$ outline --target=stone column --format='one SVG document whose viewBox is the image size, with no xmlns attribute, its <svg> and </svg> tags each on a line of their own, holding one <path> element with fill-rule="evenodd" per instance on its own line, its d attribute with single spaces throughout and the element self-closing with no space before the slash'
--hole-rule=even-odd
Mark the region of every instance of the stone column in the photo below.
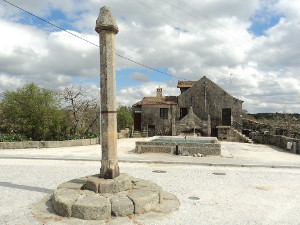
<svg viewBox="0 0 300 225">
<path fill-rule="evenodd" d="M 102 156 L 100 174 L 100 178 L 112 179 L 120 175 L 119 171 L 117 153 L 117 122 L 116 99 L 116 79 L 115 56 L 115 36 L 118 32 L 118 27 L 110 8 L 106 7 L 101 7 L 97 21 L 95 31 L 99 34 L 100 42 L 100 74 L 101 96 L 101 119 L 102 131 L 101 135 L 102 141 L 101 140 L 102 148 Z"/>
</svg>

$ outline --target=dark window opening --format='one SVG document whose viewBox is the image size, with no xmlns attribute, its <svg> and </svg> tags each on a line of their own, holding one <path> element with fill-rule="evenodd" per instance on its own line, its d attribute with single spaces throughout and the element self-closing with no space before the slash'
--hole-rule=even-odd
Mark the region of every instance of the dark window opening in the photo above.
<svg viewBox="0 0 300 225">
<path fill-rule="evenodd" d="M 184 118 L 187 114 L 188 110 L 187 112 L 187 108 L 180 108 L 180 119 Z"/>
<path fill-rule="evenodd" d="M 160 117 L 164 119 L 167 119 L 168 117 L 168 108 L 160 108 Z"/>
<path fill-rule="evenodd" d="M 155 126 L 153 125 L 148 125 L 148 137 L 152 137 L 155 136 Z"/>
<path fill-rule="evenodd" d="M 222 111 L 222 125 L 225 126 L 231 126 L 231 121 L 232 123 L 231 118 L 231 109 L 229 108 L 223 108 Z"/>
<path fill-rule="evenodd" d="M 141 106 L 136 106 L 134 110 L 134 112 L 139 113 L 141 112 Z"/>
</svg>

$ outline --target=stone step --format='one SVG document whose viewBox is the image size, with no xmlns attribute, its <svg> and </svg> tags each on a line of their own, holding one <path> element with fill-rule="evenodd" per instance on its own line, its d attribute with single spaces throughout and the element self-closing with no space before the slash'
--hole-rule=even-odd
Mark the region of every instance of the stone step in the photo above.
<svg viewBox="0 0 300 225">
<path fill-rule="evenodd" d="M 141 138 L 142 137 L 141 132 L 138 131 L 134 131 L 133 134 L 133 138 Z"/>
</svg>

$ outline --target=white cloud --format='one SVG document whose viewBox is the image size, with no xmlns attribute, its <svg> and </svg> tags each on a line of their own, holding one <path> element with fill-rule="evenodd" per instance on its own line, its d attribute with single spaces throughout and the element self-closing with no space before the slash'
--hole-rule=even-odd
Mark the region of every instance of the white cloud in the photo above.
<svg viewBox="0 0 300 225">
<path fill-rule="evenodd" d="M 235 96 L 243 99 L 245 108 L 252 112 L 261 111 L 272 111 L 284 108 L 286 104 L 296 112 L 299 112 L 299 98 L 296 94 L 300 92 L 299 73 L 300 44 L 299 40 L 300 32 L 300 4 L 298 0 L 264 0 L 242 1 L 231 0 L 227 1 L 220 0 L 200 1 L 159 0 L 136 1 L 106 0 L 100 2 L 95 0 L 80 1 L 70 0 L 63 1 L 57 0 L 40 1 L 36 0 L 16 0 L 14 3 L 42 17 L 50 18 L 54 23 L 64 21 L 56 21 L 51 15 L 52 10 L 60 10 L 67 18 L 66 24 L 70 24 L 79 30 L 76 34 L 98 44 L 98 37 L 94 30 L 95 22 L 101 7 L 106 4 L 111 8 L 116 18 L 120 30 L 116 37 L 116 47 L 117 53 L 154 68 L 168 68 L 167 72 L 189 80 L 198 80 L 205 75 Z M 0 5 L 0 28 L 1 32 L 0 41 L 0 71 L 1 77 L 0 91 L 13 86 L 17 86 L 30 81 L 52 88 L 68 85 L 73 82 L 75 77 L 94 78 L 99 76 L 99 53 L 97 47 L 84 42 L 64 32 L 49 30 L 48 26 L 43 29 L 35 27 L 32 21 L 27 25 L 19 23 L 24 18 L 24 14 L 3 2 Z M 175 83 L 157 83 L 150 77 L 151 82 L 136 86 L 130 86 L 121 90 L 117 100 L 122 104 L 131 105 L 145 96 L 155 95 L 155 88 L 161 84 L 166 94 L 179 95 Z M 257 11 L 266 9 L 268 14 L 283 15 L 279 23 L 265 31 L 266 36 L 255 37 L 248 30 L 251 26 L 251 18 Z M 129 68 L 138 70 L 143 68 L 124 59 L 117 57 L 116 61 L 118 70 Z"/>
</svg>

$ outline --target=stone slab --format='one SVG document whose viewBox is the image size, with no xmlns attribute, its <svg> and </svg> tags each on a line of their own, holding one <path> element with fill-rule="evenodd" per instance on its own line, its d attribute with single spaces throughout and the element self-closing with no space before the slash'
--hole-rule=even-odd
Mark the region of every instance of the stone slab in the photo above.
<svg viewBox="0 0 300 225">
<path fill-rule="evenodd" d="M 118 182 L 113 179 L 103 179 L 99 184 L 98 194 L 99 193 L 118 193 L 119 191 L 119 187 Z"/>
<path fill-rule="evenodd" d="M 71 189 L 80 189 L 86 184 L 87 180 L 87 178 L 85 177 L 80 178 L 74 179 L 64 183 L 60 184 L 57 188 L 58 189 L 64 188 Z"/>
<path fill-rule="evenodd" d="M 126 174 L 121 174 L 117 177 L 113 179 L 106 179 L 98 177 L 101 175 L 97 174 L 94 174 L 96 175 L 89 176 L 87 177 L 87 181 L 85 186 L 84 187 L 85 189 L 93 191 L 96 193 L 106 194 L 104 193 L 112 194 L 124 191 L 130 190 L 132 187 L 132 180 L 131 182 L 132 177 L 130 175 Z"/>
<path fill-rule="evenodd" d="M 101 178 L 100 178 L 95 175 L 91 176 L 90 175 L 87 179 L 87 181 L 85 185 L 85 189 L 92 191 L 96 193 L 99 193 L 99 186 L 100 182 L 101 182 L 105 179 Z"/>
<path fill-rule="evenodd" d="M 118 183 L 118 190 L 119 188 L 118 192 L 126 191 L 131 189 L 132 187 L 132 183 L 131 179 L 132 177 L 127 174 L 121 174 L 117 177 L 113 179 Z"/>
<path fill-rule="evenodd" d="M 71 217 L 72 213 L 72 206 L 79 197 L 80 195 L 78 191 L 76 190 L 71 189 L 67 189 L 61 188 L 63 189 L 58 189 L 54 191 L 52 198 L 52 203 L 54 210 L 55 208 L 56 213 L 62 216 L 67 217 Z"/>
<path fill-rule="evenodd" d="M 151 210 L 156 208 L 159 203 L 159 195 L 158 191 L 147 189 L 143 188 L 145 189 L 137 189 L 127 195 L 127 197 L 133 201 L 134 205 L 134 213 L 137 214 L 138 214 L 150 211 Z"/>
<path fill-rule="evenodd" d="M 92 195 L 85 196 L 87 195 L 81 195 L 73 205 L 72 208 L 72 217 L 88 220 L 102 220 L 110 218 L 111 214 L 111 206 L 110 201 L 106 198 L 103 197 L 96 194 Z"/>
<path fill-rule="evenodd" d="M 120 217 L 128 216 L 133 214 L 134 212 L 134 207 L 133 203 L 128 197 L 124 196 L 116 196 L 112 198 L 111 199 L 111 209 L 112 215 Z"/>
</svg>

